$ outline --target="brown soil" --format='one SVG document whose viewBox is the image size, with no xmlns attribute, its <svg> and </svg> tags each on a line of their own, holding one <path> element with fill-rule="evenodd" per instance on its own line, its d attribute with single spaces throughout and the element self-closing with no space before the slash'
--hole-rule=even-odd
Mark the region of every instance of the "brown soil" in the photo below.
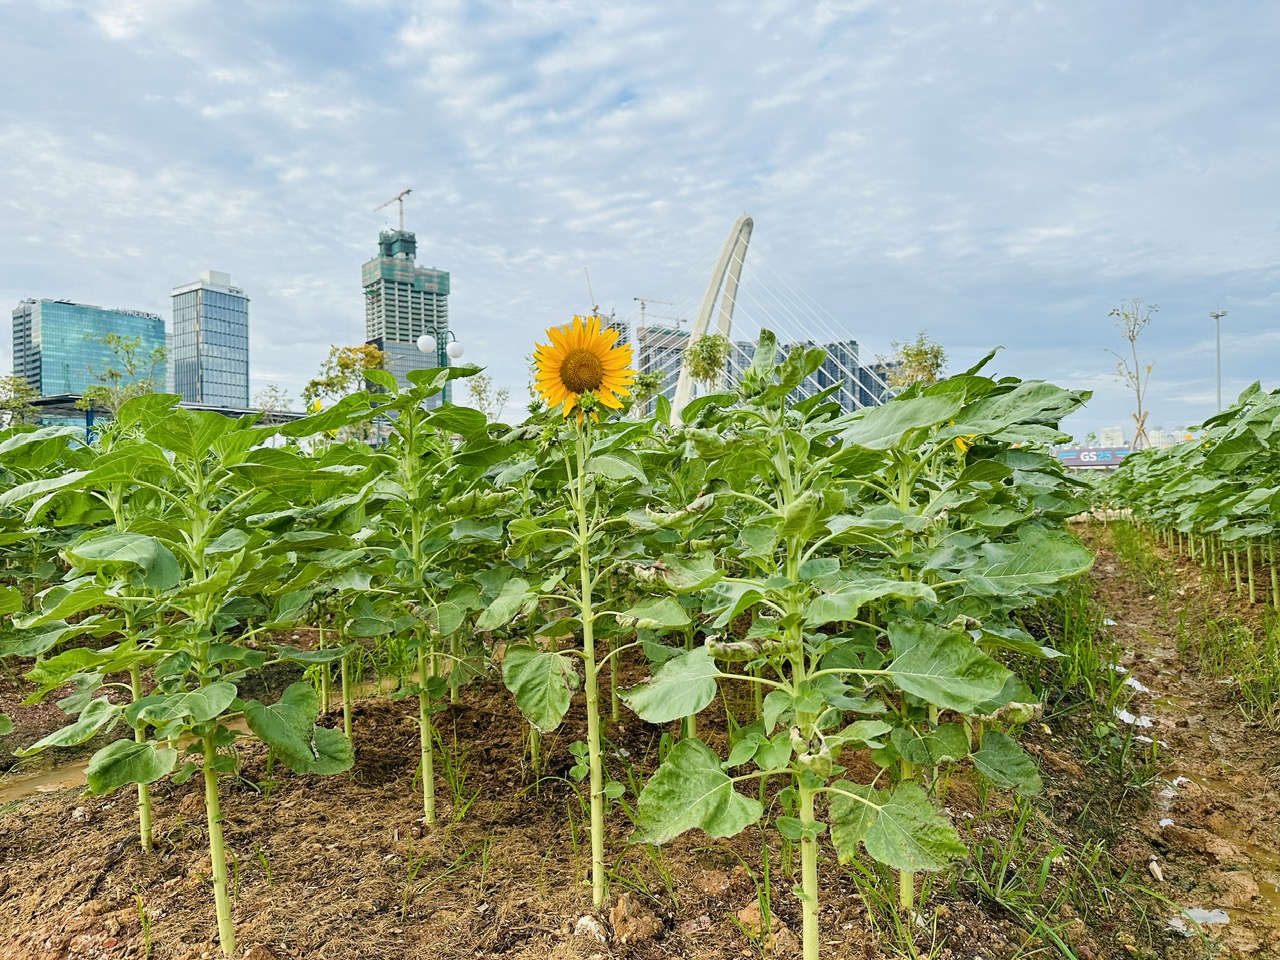
<svg viewBox="0 0 1280 960">
<path fill-rule="evenodd" d="M 1241 600 L 1189 560 L 1158 548 L 1167 578 L 1149 584 L 1128 576 L 1105 540 L 1098 539 L 1094 577 L 1097 598 L 1117 622 L 1110 630 L 1126 652 L 1121 661 L 1139 684 L 1127 711 L 1152 725 L 1139 731 L 1158 742 L 1160 776 L 1127 811 L 1133 831 L 1130 860 L 1154 863 L 1147 881 L 1152 889 L 1181 907 L 1210 912 L 1213 921 L 1202 926 L 1203 933 L 1212 939 L 1215 956 L 1280 958 L 1280 812 L 1275 801 L 1280 791 L 1280 732 L 1243 718 L 1239 694 L 1231 679 L 1201 675 L 1193 644 L 1184 657 L 1178 653 L 1177 627 L 1182 614 L 1194 636 L 1197 617 L 1235 618 L 1260 630 L 1263 606 Z"/>
<path fill-rule="evenodd" d="M 790 890 L 797 868 L 768 831 L 774 919 L 768 932 L 755 904 L 762 875 L 762 833 L 754 828 L 727 842 L 689 833 L 655 854 L 625 842 L 631 826 L 623 808 L 609 815 L 612 903 L 592 909 L 581 787 L 568 779 L 571 741 L 585 738 L 580 706 L 545 744 L 548 774 L 537 782 L 523 764 L 523 726 L 506 692 L 491 679 L 463 690 L 464 703 L 438 713 L 437 725 L 457 767 L 458 799 L 445 776 L 438 778 L 440 823 L 424 828 L 415 776 L 418 733 L 411 703 L 369 699 L 356 704 L 356 765 L 350 773 L 324 778 L 266 770 L 261 746 L 246 743 L 240 777 L 223 780 L 223 803 L 239 952 L 255 960 L 473 957 L 714 960 L 758 956 L 770 940 L 774 957 L 796 956 L 800 909 Z M 1259 849 L 1280 850 L 1273 801 L 1280 747 L 1273 735 L 1241 725 L 1226 686 L 1198 680 L 1161 633 L 1156 602 L 1139 593 L 1104 547 L 1095 576 L 1099 598 L 1118 622 L 1113 632 L 1136 653 L 1131 664 L 1138 681 L 1192 709 L 1167 711 L 1138 699 L 1130 709 L 1152 715 L 1169 773 L 1146 790 L 1128 789 L 1079 755 L 1069 720 L 1028 727 L 1029 746 L 1041 761 L 1047 787 L 1027 836 L 1024 866 L 1035 870 L 1061 844 L 1041 907 L 1081 960 L 1270 956 L 1280 925 L 1267 927 L 1267 896 L 1280 876 L 1266 868 Z M 218 956 L 201 788 L 197 777 L 178 787 L 164 781 L 154 787 L 157 850 L 145 857 L 137 845 L 132 791 L 91 798 L 66 789 L 0 806 L 0 960 L 118 958 L 181 960 Z M 867 960 L 894 956 L 894 923 L 901 923 L 922 953 L 944 960 L 991 960 L 1060 955 L 1028 937 L 1026 918 L 980 894 L 971 863 L 934 880 L 919 919 L 900 920 L 880 904 L 865 904 L 848 869 L 826 857 L 822 865 L 824 958 Z M 946 793 L 947 810 L 973 841 L 1010 836 L 1009 799 L 958 775 Z M 612 776 L 642 778 L 653 769 L 662 730 L 640 723 L 624 712 L 622 724 L 608 724 Z M 1206 929 L 1226 950 L 1165 929 L 1171 909 L 1136 891 L 1135 881 L 1186 907 L 1232 907 L 1231 923 Z M 1102 891 L 1086 903 L 1080 884 L 1071 898 L 1067 871 L 1074 854 L 1101 838 L 1110 848 L 1092 868 Z M 11 710 L 21 686 L 0 678 L 0 711 L 14 715 L 22 742 L 31 742 L 56 719 Z M 699 717 L 699 734 L 722 742 L 725 722 L 718 703 Z M 1172 798 L 1160 798 L 1167 780 L 1198 771 L 1207 789 L 1180 782 Z M 1164 879 L 1147 872 L 1153 854 Z"/>
</svg>

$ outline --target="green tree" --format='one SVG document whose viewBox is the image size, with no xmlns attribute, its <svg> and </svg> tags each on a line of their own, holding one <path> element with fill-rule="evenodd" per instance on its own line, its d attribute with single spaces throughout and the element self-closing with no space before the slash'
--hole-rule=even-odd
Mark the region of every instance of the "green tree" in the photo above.
<svg viewBox="0 0 1280 960">
<path fill-rule="evenodd" d="M 721 334 L 707 334 L 693 342 L 685 351 L 684 362 L 692 379 L 709 389 L 718 384 L 724 374 L 731 347 L 729 339 Z"/>
<path fill-rule="evenodd" d="M 1135 423 L 1135 432 L 1131 447 L 1134 451 L 1150 445 L 1144 425 L 1149 412 L 1143 408 L 1149 380 L 1154 364 L 1141 364 L 1137 349 L 1137 342 L 1159 307 L 1154 304 L 1147 305 L 1140 299 L 1121 300 L 1120 305 L 1112 309 L 1108 315 L 1116 319 L 1129 348 L 1127 357 L 1114 350 L 1107 350 L 1117 359 L 1117 375 L 1135 394 L 1136 407 L 1132 416 Z"/>
<path fill-rule="evenodd" d="M 633 400 L 632 414 L 638 416 L 646 416 L 649 412 L 649 401 L 658 395 L 663 385 L 664 375 L 661 371 L 654 370 L 638 373 L 630 389 Z"/>
<path fill-rule="evenodd" d="M 305 385 L 301 397 L 305 405 L 310 408 L 327 399 L 332 401 L 365 389 L 366 375 L 369 371 L 386 369 L 387 354 L 371 344 L 351 347 L 331 346 L 329 354 L 322 366 L 318 376 Z"/>
<path fill-rule="evenodd" d="M 929 338 L 926 331 L 920 331 L 914 340 L 902 342 L 891 342 L 894 353 L 888 358 L 880 358 L 886 369 L 886 379 L 890 387 L 898 391 L 917 383 L 923 386 L 933 385 L 943 378 L 947 356 L 944 346 Z"/>
<path fill-rule="evenodd" d="M 88 379 L 95 382 L 83 392 L 76 405 L 79 409 L 104 411 L 113 418 L 124 403 L 138 396 L 156 392 L 161 385 L 156 380 L 157 369 L 166 361 L 168 351 L 163 347 L 156 347 L 149 352 L 145 351 L 140 337 L 126 337 L 112 332 L 100 338 L 100 342 L 108 347 L 112 356 L 107 365 L 100 369 L 91 365 L 88 369 Z"/>
<path fill-rule="evenodd" d="M 32 402 L 39 397 L 38 391 L 24 378 L 14 374 L 0 378 L 0 423 L 7 427 L 34 424 L 37 418 L 37 412 Z"/>
</svg>

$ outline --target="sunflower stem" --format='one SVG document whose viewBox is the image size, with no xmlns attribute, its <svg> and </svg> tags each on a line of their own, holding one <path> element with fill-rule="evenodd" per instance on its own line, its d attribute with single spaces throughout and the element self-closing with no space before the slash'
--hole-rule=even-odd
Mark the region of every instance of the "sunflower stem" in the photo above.
<svg viewBox="0 0 1280 960">
<path fill-rule="evenodd" d="M 590 546 L 591 538 L 591 525 L 586 502 L 586 486 L 589 427 L 585 421 L 579 421 L 576 438 L 577 468 L 575 504 L 578 522 L 578 545 L 581 591 L 584 666 L 587 719 L 588 756 L 590 771 L 590 839 L 592 855 L 591 875 L 593 904 L 601 907 L 606 897 L 606 868 L 604 858 L 604 797 L 599 700 L 598 669 L 595 648 Z"/>
</svg>

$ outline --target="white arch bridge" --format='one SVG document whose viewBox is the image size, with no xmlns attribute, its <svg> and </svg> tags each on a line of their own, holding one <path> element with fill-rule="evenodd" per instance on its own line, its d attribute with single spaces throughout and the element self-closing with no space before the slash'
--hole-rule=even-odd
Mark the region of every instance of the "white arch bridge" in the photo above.
<svg viewBox="0 0 1280 960">
<path fill-rule="evenodd" d="M 633 298 L 639 306 L 638 317 L 629 314 L 622 317 L 637 353 L 638 370 L 664 374 L 660 391 L 671 398 L 675 416 L 695 396 L 695 383 L 684 360 L 686 347 L 712 331 L 732 342 L 727 372 L 728 379 L 734 380 L 750 363 L 760 328 L 773 330 L 784 350 L 788 344 L 817 345 L 827 349 L 827 361 L 800 389 L 808 395 L 839 383 L 834 398 L 848 410 L 882 403 L 891 392 L 881 373 L 859 357 L 859 346 L 846 326 L 772 270 L 758 252 L 753 255 L 753 280 L 744 284 L 744 268 L 753 230 L 753 220 L 744 213 L 736 222 L 713 265 L 705 257 L 659 295 Z M 710 264 L 710 281 L 703 285 Z M 740 339 L 734 341 L 735 321 Z"/>
</svg>

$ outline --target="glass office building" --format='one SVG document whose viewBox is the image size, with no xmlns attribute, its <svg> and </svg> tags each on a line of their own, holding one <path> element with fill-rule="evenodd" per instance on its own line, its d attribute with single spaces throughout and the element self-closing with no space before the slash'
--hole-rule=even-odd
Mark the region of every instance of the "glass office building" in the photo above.
<svg viewBox="0 0 1280 960">
<path fill-rule="evenodd" d="M 249 407 L 249 371 L 248 298 L 242 289 L 232 286 L 230 274 L 213 270 L 202 272 L 198 281 L 173 289 L 172 380 L 174 391 L 182 395 L 184 402 L 243 409 Z"/>
<path fill-rule="evenodd" d="M 403 230 L 389 230 L 379 233 L 379 254 L 362 265 L 362 282 L 365 298 L 366 342 L 387 354 L 386 369 L 394 375 L 402 388 L 409 386 L 406 376 L 409 371 L 450 366 L 448 308 L 451 276 L 448 272 L 416 265 L 416 234 Z M 417 339 L 424 334 L 435 337 L 436 349 L 431 355 L 417 350 Z M 450 400 L 451 386 L 446 384 L 444 392 L 428 400 L 429 408 Z"/>
<path fill-rule="evenodd" d="M 127 341 L 137 340 L 132 356 L 138 363 L 137 380 L 151 379 L 155 390 L 163 390 L 166 380 L 166 366 L 163 360 L 152 365 L 153 353 L 166 347 L 165 323 L 159 315 L 140 311 L 104 308 L 62 300 L 30 299 L 20 303 L 12 312 L 14 372 L 34 387 L 42 397 L 83 394 L 86 388 L 102 382 L 101 376 L 107 370 L 120 370 L 123 360 L 104 340 L 113 334 Z"/>
</svg>

